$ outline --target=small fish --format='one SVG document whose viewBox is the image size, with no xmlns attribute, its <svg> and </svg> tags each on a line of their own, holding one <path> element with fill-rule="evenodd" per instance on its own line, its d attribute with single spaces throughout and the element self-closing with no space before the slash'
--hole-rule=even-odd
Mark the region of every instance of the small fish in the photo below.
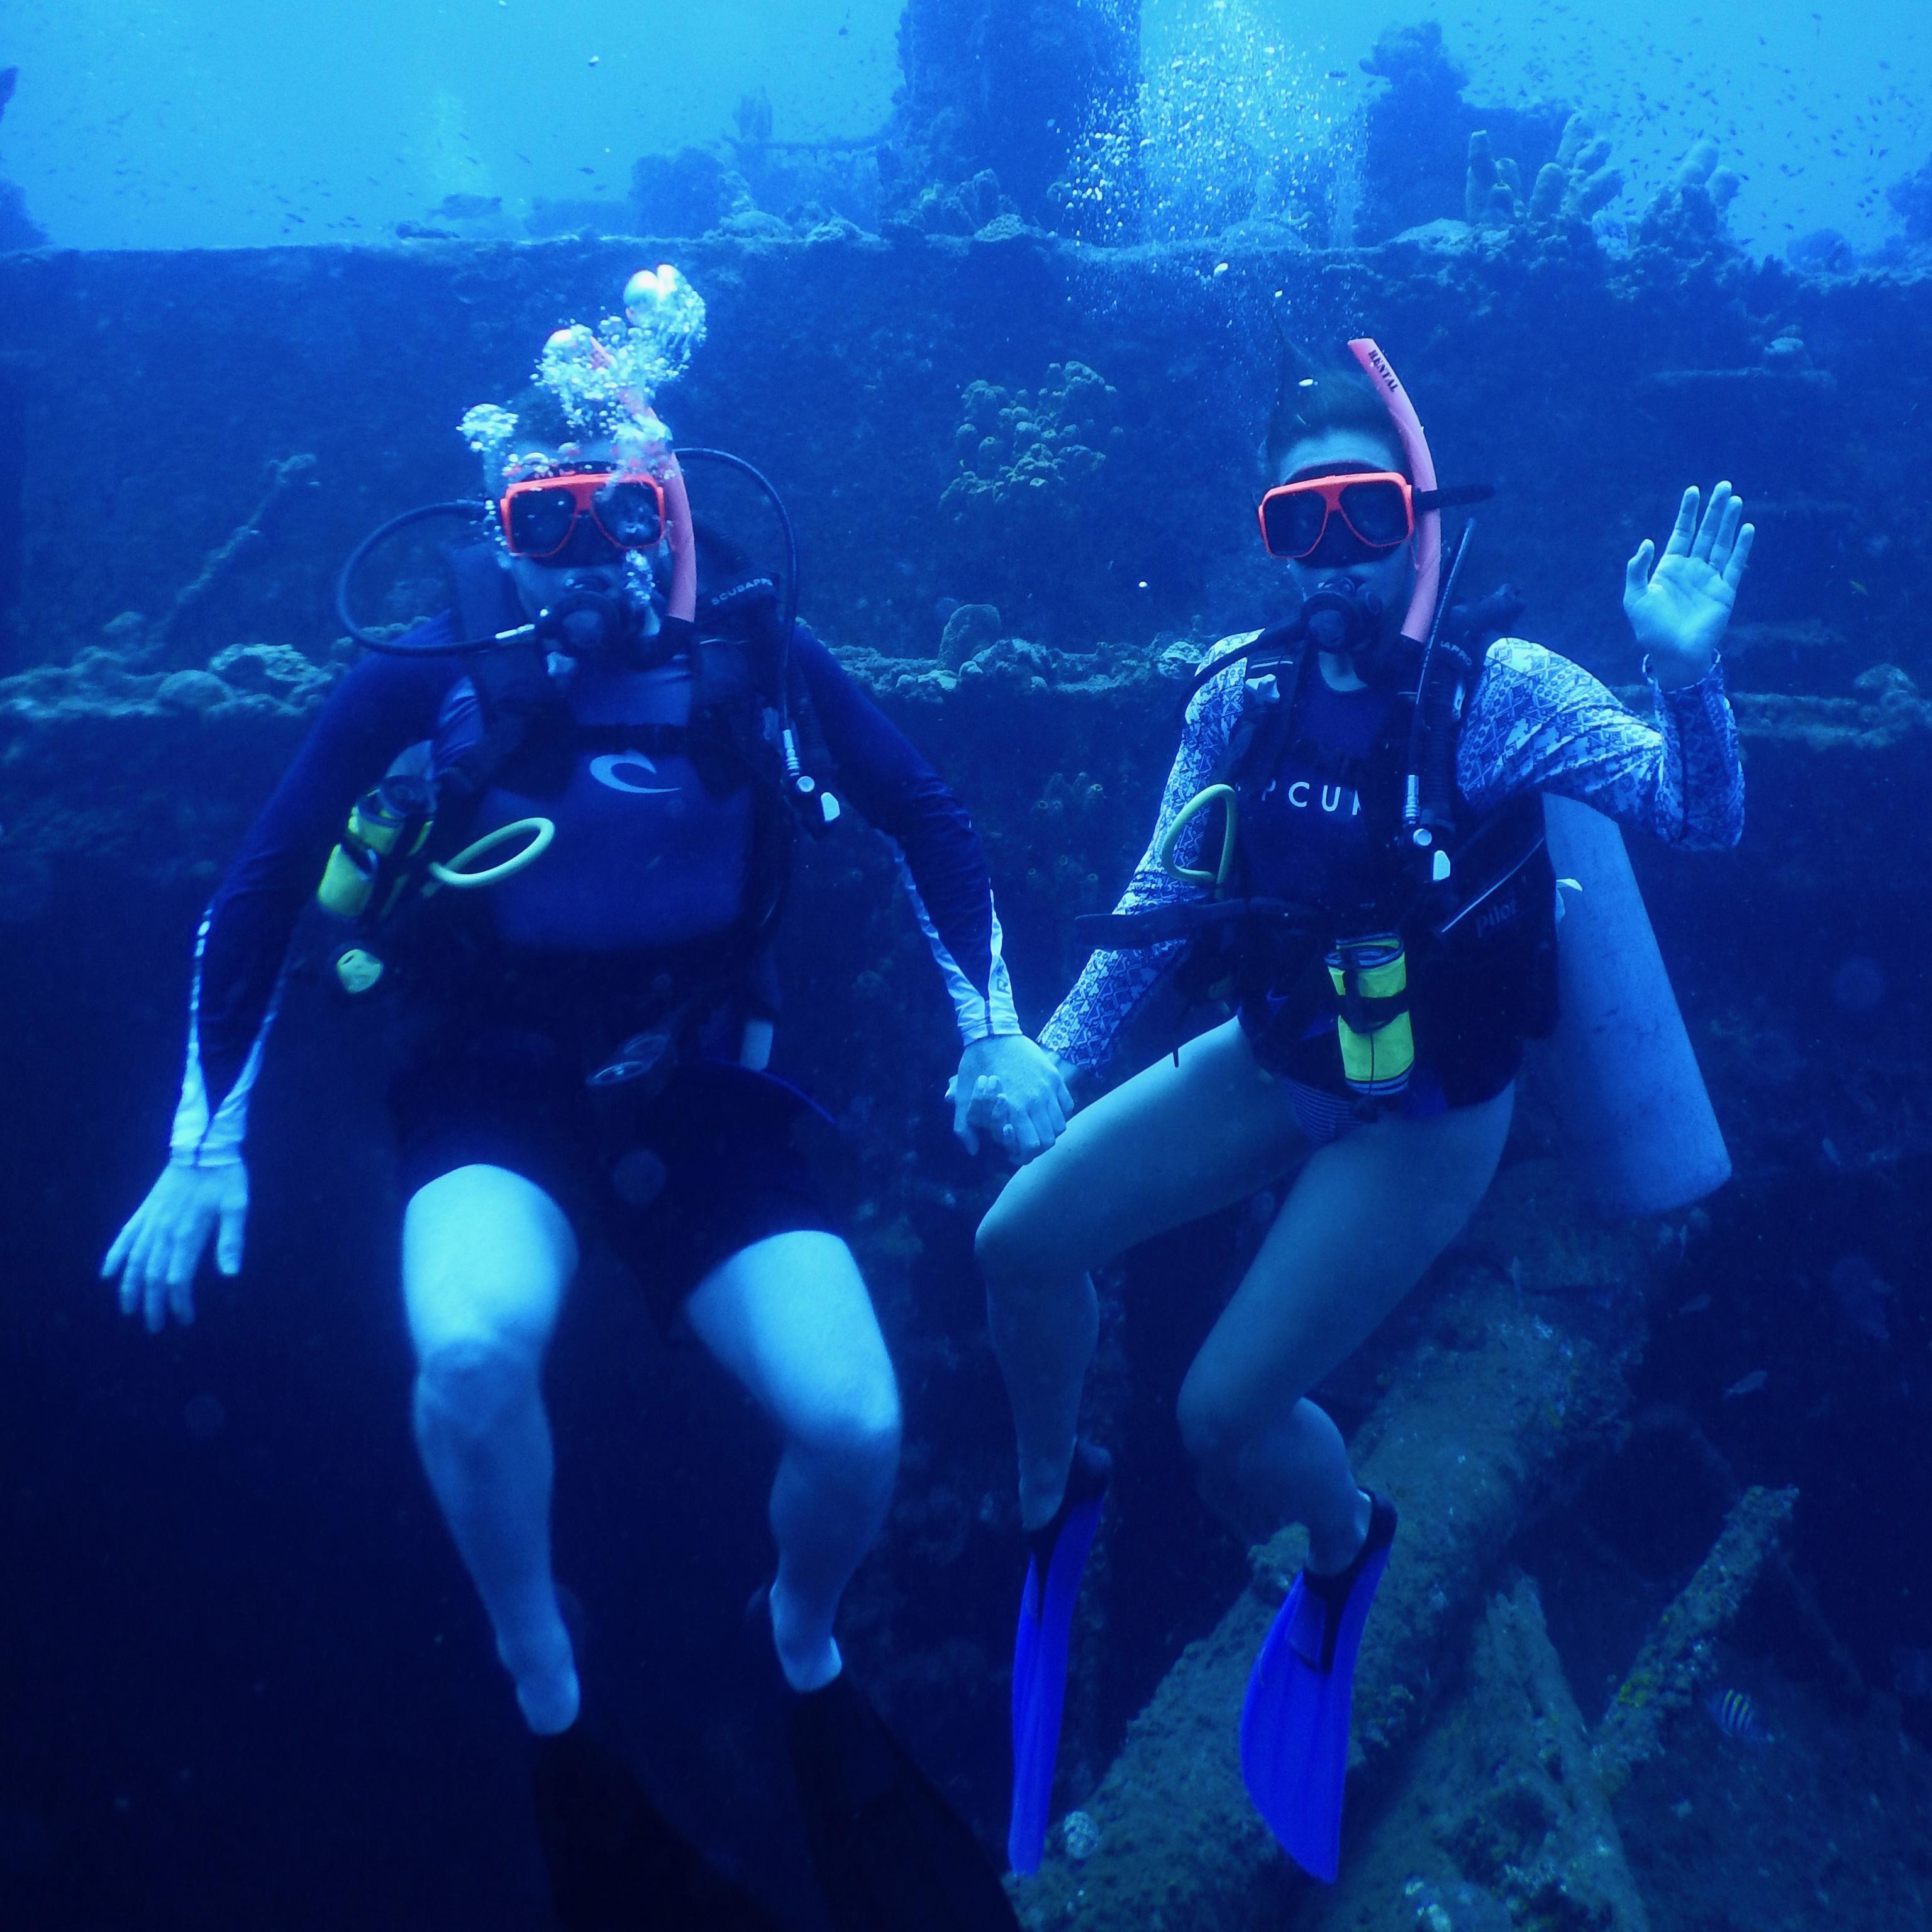
<svg viewBox="0 0 1932 1932">
<path fill-rule="evenodd" d="M 1870 593 L 1866 586 L 1860 580 L 1850 580 L 1851 588 L 1854 593 L 1862 597 L 1868 597 Z"/>
<path fill-rule="evenodd" d="M 1689 1299 L 1674 1311 L 1673 1318 L 1692 1316 L 1708 1312 L 1712 1306 L 1712 1297 L 1708 1294 L 1701 1294 Z"/>
<path fill-rule="evenodd" d="M 1751 1700 L 1744 1694 L 1732 1689 L 1715 1691 L 1705 1701 L 1704 1709 L 1720 1731 L 1738 1742 L 1757 1746 L 1769 1742 L 1769 1734 L 1762 1728 Z"/>
<path fill-rule="evenodd" d="M 1763 1390 L 1769 1379 L 1767 1370 L 1760 1370 L 1748 1372 L 1724 1390 L 1724 1399 L 1732 1400 L 1749 1396 Z"/>
</svg>

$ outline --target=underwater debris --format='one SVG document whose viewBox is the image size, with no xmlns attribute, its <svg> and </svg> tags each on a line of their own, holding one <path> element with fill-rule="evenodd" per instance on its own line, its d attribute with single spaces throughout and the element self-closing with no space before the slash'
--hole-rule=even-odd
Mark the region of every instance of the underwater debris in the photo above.
<svg viewBox="0 0 1932 1932">
<path fill-rule="evenodd" d="M 1594 1932 L 1647 1932 L 1648 1918 L 1614 1814 L 1592 1766 L 1588 1732 L 1550 1636 L 1535 1581 L 1521 1575 L 1491 1600 L 1470 1641 L 1466 1666 L 1385 1806 L 1345 1862 L 1336 1887 L 1314 1898 L 1299 1932 L 1354 1932 L 1355 1928 L 1415 1925 L 1424 1932 L 1492 1927 L 1592 1928 Z"/>
<path fill-rule="evenodd" d="M 1000 614 L 995 606 L 982 603 L 958 604 L 946 619 L 940 643 L 939 656 L 941 663 L 953 670 L 997 641 L 1002 634 Z"/>
<path fill-rule="evenodd" d="M 1796 1490 L 1752 1487 L 1734 1504 L 1713 1547 L 1690 1582 L 1659 1619 L 1616 1695 L 1598 1734 L 1592 1757 L 1604 1789 L 1614 1798 L 1641 1766 L 1660 1754 L 1670 1723 L 1696 1702 L 1710 1670 L 1713 1642 L 1736 1622 L 1766 1568 L 1776 1562 L 1798 1496 Z"/>
<path fill-rule="evenodd" d="M 318 488 L 319 479 L 313 475 L 317 460 L 313 454 L 299 453 L 271 463 L 266 489 L 249 514 L 222 542 L 208 552 L 196 576 L 178 590 L 160 616 L 146 632 L 133 656 L 137 661 L 163 655 L 175 623 L 218 583 L 241 555 L 262 541 L 267 519 L 284 496 L 297 487 Z"/>
<path fill-rule="evenodd" d="M 1061 1824 L 1062 1843 L 1067 1858 L 1076 1864 L 1084 1862 L 1099 1849 L 1102 1836 L 1100 1826 L 1088 1812 L 1078 1809 L 1066 1814 Z"/>
<path fill-rule="evenodd" d="M 1587 1340 L 1520 1309 L 1513 1286 L 1484 1272 L 1445 1295 L 1433 1331 L 1390 1371 L 1388 1391 L 1355 1436 L 1358 1478 L 1401 1502 L 1406 1521 L 1365 1638 L 1354 1693 L 1357 1766 L 1371 1780 L 1387 1775 L 1423 1726 L 1445 1650 L 1483 1596 L 1486 1576 L 1532 1501 L 1572 1451 L 1598 1438 L 1623 1398 L 1614 1363 Z M 1094 1855 L 1077 1867 L 1057 1850 L 1015 1893 L 1024 1918 L 1082 1932 L 1124 1926 L 1246 1927 L 1264 1873 L 1289 1886 L 1282 1856 L 1249 1801 L 1238 1762 L 1238 1717 L 1251 1665 L 1305 1546 L 1300 1532 L 1289 1529 L 1250 1552 L 1253 1579 L 1208 1636 L 1189 1646 L 1129 1729 L 1120 1751 L 1087 1806 L 1103 1836 Z M 1454 1346 L 1434 1340 L 1447 1327 L 1457 1336 Z"/>
</svg>

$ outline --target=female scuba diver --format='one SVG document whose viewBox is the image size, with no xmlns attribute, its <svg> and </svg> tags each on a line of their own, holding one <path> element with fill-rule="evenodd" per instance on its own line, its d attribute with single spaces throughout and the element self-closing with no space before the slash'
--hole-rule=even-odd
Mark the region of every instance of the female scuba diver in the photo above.
<svg viewBox="0 0 1932 1932">
<path fill-rule="evenodd" d="M 1076 1437 L 1082 1382 L 1097 1336 L 1092 1268 L 1147 1238 L 1270 1188 L 1304 1161 L 1256 1256 L 1186 1374 L 1178 1418 L 1207 1499 L 1246 1532 L 1305 1524 L 1309 1554 L 1254 1669 L 1242 1722 L 1243 1769 L 1257 1808 L 1295 1861 L 1324 1880 L 1336 1876 L 1355 1651 L 1397 1526 L 1394 1503 L 1358 1487 L 1338 1430 L 1307 1393 L 1364 1342 L 1465 1225 L 1498 1168 L 1524 1039 L 1552 1024 L 1556 881 L 1543 849 L 1542 794 L 1573 800 L 1682 847 L 1729 848 L 1742 834 L 1742 771 L 1717 656 L 1754 538 L 1730 485 L 1687 492 L 1661 557 L 1647 539 L 1629 562 L 1623 599 L 1654 693 L 1654 723 L 1643 722 L 1574 663 L 1509 637 L 1462 653 L 1438 614 L 1441 507 L 1490 493 L 1439 490 L 1420 422 L 1384 357 L 1366 340 L 1351 344 L 1356 362 L 1310 375 L 1291 358 L 1270 425 L 1261 532 L 1303 600 L 1289 623 L 1222 641 L 1202 668 L 1150 842 L 1112 919 L 1089 921 L 1098 949 L 1040 1036 L 1071 1078 L 1100 1072 L 1126 1023 L 1169 968 L 1193 1000 L 1226 1000 L 1237 1013 L 1083 1107 L 1056 1144 L 1013 1175 L 978 1232 L 993 1332 L 1017 1424 L 1022 1519 L 1031 1551 L 1015 1654 L 1012 1864 L 1030 1871 L 1042 1856 L 1074 1598 L 1111 1470 L 1105 1450 Z M 974 1118 L 994 1126 L 1000 1097 L 989 1079 L 972 1096 Z"/>
<path fill-rule="evenodd" d="M 351 996 L 399 987 L 400 1064 L 388 1093 L 400 1151 L 402 1293 L 416 1363 L 412 1420 L 424 1470 L 484 1606 L 535 1746 L 538 1821 L 559 1917 L 567 1927 L 736 1928 L 773 1922 L 674 1833 L 582 1717 L 577 1661 L 550 1568 L 552 1444 L 540 1376 L 585 1240 L 614 1246 L 668 1324 L 676 1318 L 758 1402 L 782 1444 L 770 1506 L 778 1567 L 765 1601 L 814 1862 L 836 1927 L 974 1931 L 1014 1923 L 996 1871 L 849 1680 L 832 1630 L 841 1594 L 884 1521 L 897 1465 L 901 1417 L 894 1375 L 865 1285 L 791 1132 L 812 1102 L 765 1070 L 773 1036 L 769 946 L 800 823 L 822 830 L 842 795 L 898 846 L 919 919 L 951 990 L 964 1042 L 958 1090 L 993 1076 L 1029 1095 L 1042 1139 L 1064 1124 L 1059 1073 L 1017 1027 L 984 857 L 968 816 L 930 767 L 742 560 L 698 528 L 650 392 L 682 365 L 666 349 L 666 315 L 701 333 L 696 293 L 670 268 L 634 278 L 624 321 L 560 332 L 514 411 L 482 406 L 464 424 L 486 469 L 491 536 L 449 553 L 454 609 L 390 640 L 344 620 L 373 650 L 340 681 L 214 896 L 199 934 L 185 1076 L 164 1172 L 105 1258 L 125 1312 L 190 1321 L 195 1272 L 212 1236 L 224 1274 L 239 1270 L 246 1205 L 245 1117 L 298 917 L 311 895 L 336 919 L 337 977 Z"/>
</svg>

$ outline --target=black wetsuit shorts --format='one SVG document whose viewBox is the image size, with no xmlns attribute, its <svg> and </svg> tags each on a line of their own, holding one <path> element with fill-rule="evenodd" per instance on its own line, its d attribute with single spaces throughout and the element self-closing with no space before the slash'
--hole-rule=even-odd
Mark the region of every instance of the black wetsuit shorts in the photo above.
<svg viewBox="0 0 1932 1932">
<path fill-rule="evenodd" d="M 814 1172 L 806 1144 L 824 1130 L 824 1115 L 785 1082 L 728 1064 L 699 1060 L 680 1066 L 659 1091 L 647 1095 L 628 1085 L 593 1090 L 542 1035 L 489 1040 L 407 1063 L 392 1080 L 389 1093 L 405 1198 L 439 1176 L 472 1163 L 501 1166 L 532 1180 L 562 1207 L 580 1241 L 605 1240 L 638 1280 L 661 1324 L 670 1328 L 687 1296 L 721 1263 L 758 1241 L 796 1230 L 841 1232 Z"/>
</svg>

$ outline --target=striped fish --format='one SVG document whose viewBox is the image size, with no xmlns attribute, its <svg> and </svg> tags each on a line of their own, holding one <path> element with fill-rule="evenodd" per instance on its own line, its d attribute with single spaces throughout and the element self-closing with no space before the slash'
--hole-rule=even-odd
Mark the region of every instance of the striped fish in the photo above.
<svg viewBox="0 0 1932 1932">
<path fill-rule="evenodd" d="M 1728 1737 L 1745 1744 L 1758 1745 L 1769 1742 L 1768 1733 L 1762 1728 L 1751 1700 L 1742 1692 L 1728 1689 L 1715 1691 L 1705 1701 L 1704 1708 L 1713 1723 Z"/>
</svg>

